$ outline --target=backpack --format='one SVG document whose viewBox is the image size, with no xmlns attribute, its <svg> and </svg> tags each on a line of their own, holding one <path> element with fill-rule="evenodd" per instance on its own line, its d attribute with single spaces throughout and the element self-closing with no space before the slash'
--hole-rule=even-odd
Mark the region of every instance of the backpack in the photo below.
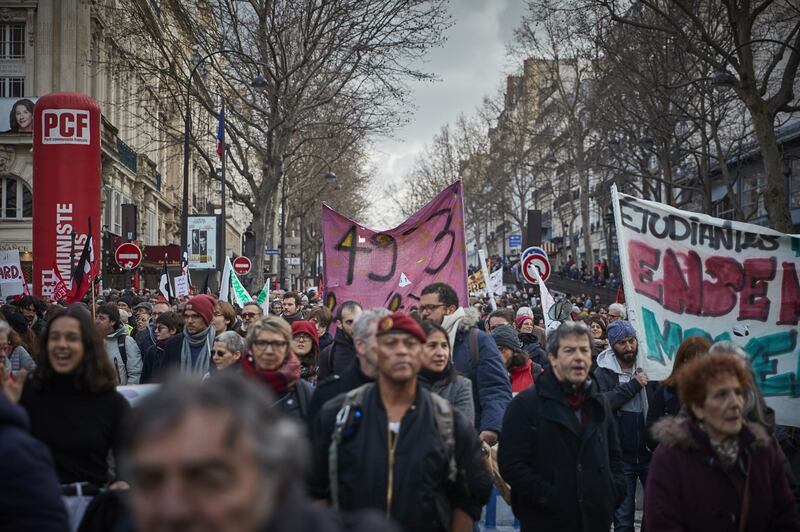
<svg viewBox="0 0 800 532">
<path fill-rule="evenodd" d="M 127 368 L 127 357 L 125 335 L 121 335 L 116 338 L 117 339 L 118 349 L 124 366 Z"/>
<path fill-rule="evenodd" d="M 336 417 L 336 423 L 333 431 L 328 455 L 331 502 L 334 509 L 339 509 L 338 490 L 338 447 L 342 443 L 344 434 L 352 429 L 354 424 L 360 423 L 362 415 L 361 406 L 367 393 L 374 387 L 376 383 L 367 383 L 348 392 Z M 435 420 L 439 435 L 449 456 L 448 479 L 451 483 L 456 481 L 458 471 L 455 456 L 455 443 L 454 412 L 449 402 L 436 394 L 431 393 Z"/>
<path fill-rule="evenodd" d="M 478 334 L 478 328 L 472 327 L 469 331 L 469 346 L 471 357 L 471 365 L 473 370 L 477 368 L 479 357 Z"/>
</svg>

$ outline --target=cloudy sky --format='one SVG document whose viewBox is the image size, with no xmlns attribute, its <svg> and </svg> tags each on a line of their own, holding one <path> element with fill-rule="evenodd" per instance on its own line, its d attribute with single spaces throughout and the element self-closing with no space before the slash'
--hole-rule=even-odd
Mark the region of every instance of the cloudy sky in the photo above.
<svg viewBox="0 0 800 532">
<path fill-rule="evenodd" d="M 395 133 L 394 138 L 377 140 L 370 160 L 377 170 L 373 197 L 380 198 L 381 192 L 388 183 L 400 183 L 412 166 L 417 156 L 444 124 L 454 121 L 460 113 L 470 114 L 478 107 L 484 96 L 494 94 L 504 82 L 505 75 L 515 69 L 512 62 L 506 55 L 506 45 L 525 11 L 524 0 L 450 0 L 450 10 L 455 23 L 447 33 L 447 40 L 444 46 L 431 52 L 423 68 L 441 78 L 438 82 L 413 84 L 412 100 L 416 106 L 407 125 Z M 385 212 L 385 203 L 379 199 L 367 223 L 385 228 L 388 219 L 378 212 Z M 400 220 L 389 220 L 396 224 Z"/>
</svg>

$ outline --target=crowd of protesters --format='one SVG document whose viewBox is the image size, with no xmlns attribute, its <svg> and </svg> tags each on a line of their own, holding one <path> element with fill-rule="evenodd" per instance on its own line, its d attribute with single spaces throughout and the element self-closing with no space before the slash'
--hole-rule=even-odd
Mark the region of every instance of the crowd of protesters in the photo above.
<svg viewBox="0 0 800 532">
<path fill-rule="evenodd" d="M 777 426 L 756 385 L 748 354 L 735 344 L 688 336 L 675 354 L 672 375 L 657 384 L 640 368 L 639 341 L 622 303 L 606 305 L 587 296 L 565 298 L 549 329 L 540 307 L 522 292 L 510 292 L 492 302 L 476 296 L 463 308 L 453 287 L 439 282 L 422 288 L 418 305 L 395 312 L 346 300 L 331 312 L 314 293 L 277 292 L 263 306 L 251 301 L 240 308 L 205 293 L 169 302 L 158 294 L 106 291 L 95 301 L 63 307 L 28 296 L 0 307 L 0 531 L 132 530 L 331 531 L 347 530 L 474 531 L 494 486 L 508 499 L 523 531 L 634 531 L 637 483 L 644 492 L 643 528 L 652 531 L 798 530 L 796 466 L 800 459 L 794 429 Z M 150 389 L 132 408 L 125 390 Z M 597 274 L 610 280 L 600 264 Z"/>
</svg>

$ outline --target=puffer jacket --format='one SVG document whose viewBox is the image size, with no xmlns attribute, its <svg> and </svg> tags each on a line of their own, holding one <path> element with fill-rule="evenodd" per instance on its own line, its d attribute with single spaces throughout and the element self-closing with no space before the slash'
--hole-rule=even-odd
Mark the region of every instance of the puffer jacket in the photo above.
<svg viewBox="0 0 800 532">
<path fill-rule="evenodd" d="M 30 373 L 36 368 L 36 364 L 31 356 L 23 346 L 20 345 L 15 347 L 7 356 L 7 361 L 6 365 L 7 369 L 11 371 L 12 375 L 16 376 L 21 369 L 26 369 Z"/>
<path fill-rule="evenodd" d="M 594 377 L 602 394 L 607 397 L 611 408 L 615 416 L 622 455 L 624 461 L 630 463 L 644 463 L 650 460 L 651 454 L 647 444 L 647 432 L 646 420 L 648 412 L 648 406 L 652 399 L 653 388 L 656 383 L 649 383 L 647 387 L 643 387 L 638 381 L 622 371 L 613 350 L 609 348 L 602 352 L 597 359 L 598 366 L 594 373 Z M 624 406 L 638 395 L 641 399 L 643 407 L 640 412 L 627 411 Z"/>
<path fill-rule="evenodd" d="M 119 380 L 121 385 L 126 385 L 139 384 L 143 365 L 141 353 L 136 342 L 132 337 L 128 335 L 126 326 L 121 326 L 106 337 L 106 350 L 109 357 L 118 374 Z M 120 338 L 124 338 L 127 363 L 124 363 L 119 347 Z"/>
</svg>

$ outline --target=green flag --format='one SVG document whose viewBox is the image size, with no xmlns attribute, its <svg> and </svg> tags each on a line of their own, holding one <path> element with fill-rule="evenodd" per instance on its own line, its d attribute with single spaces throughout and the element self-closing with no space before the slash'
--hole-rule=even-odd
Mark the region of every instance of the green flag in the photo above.
<svg viewBox="0 0 800 532">
<path fill-rule="evenodd" d="M 267 279 L 262 289 L 258 295 L 256 299 L 256 303 L 261 307 L 264 312 L 264 314 L 268 314 L 269 299 L 270 285 L 270 281 L 271 280 Z"/>
</svg>

